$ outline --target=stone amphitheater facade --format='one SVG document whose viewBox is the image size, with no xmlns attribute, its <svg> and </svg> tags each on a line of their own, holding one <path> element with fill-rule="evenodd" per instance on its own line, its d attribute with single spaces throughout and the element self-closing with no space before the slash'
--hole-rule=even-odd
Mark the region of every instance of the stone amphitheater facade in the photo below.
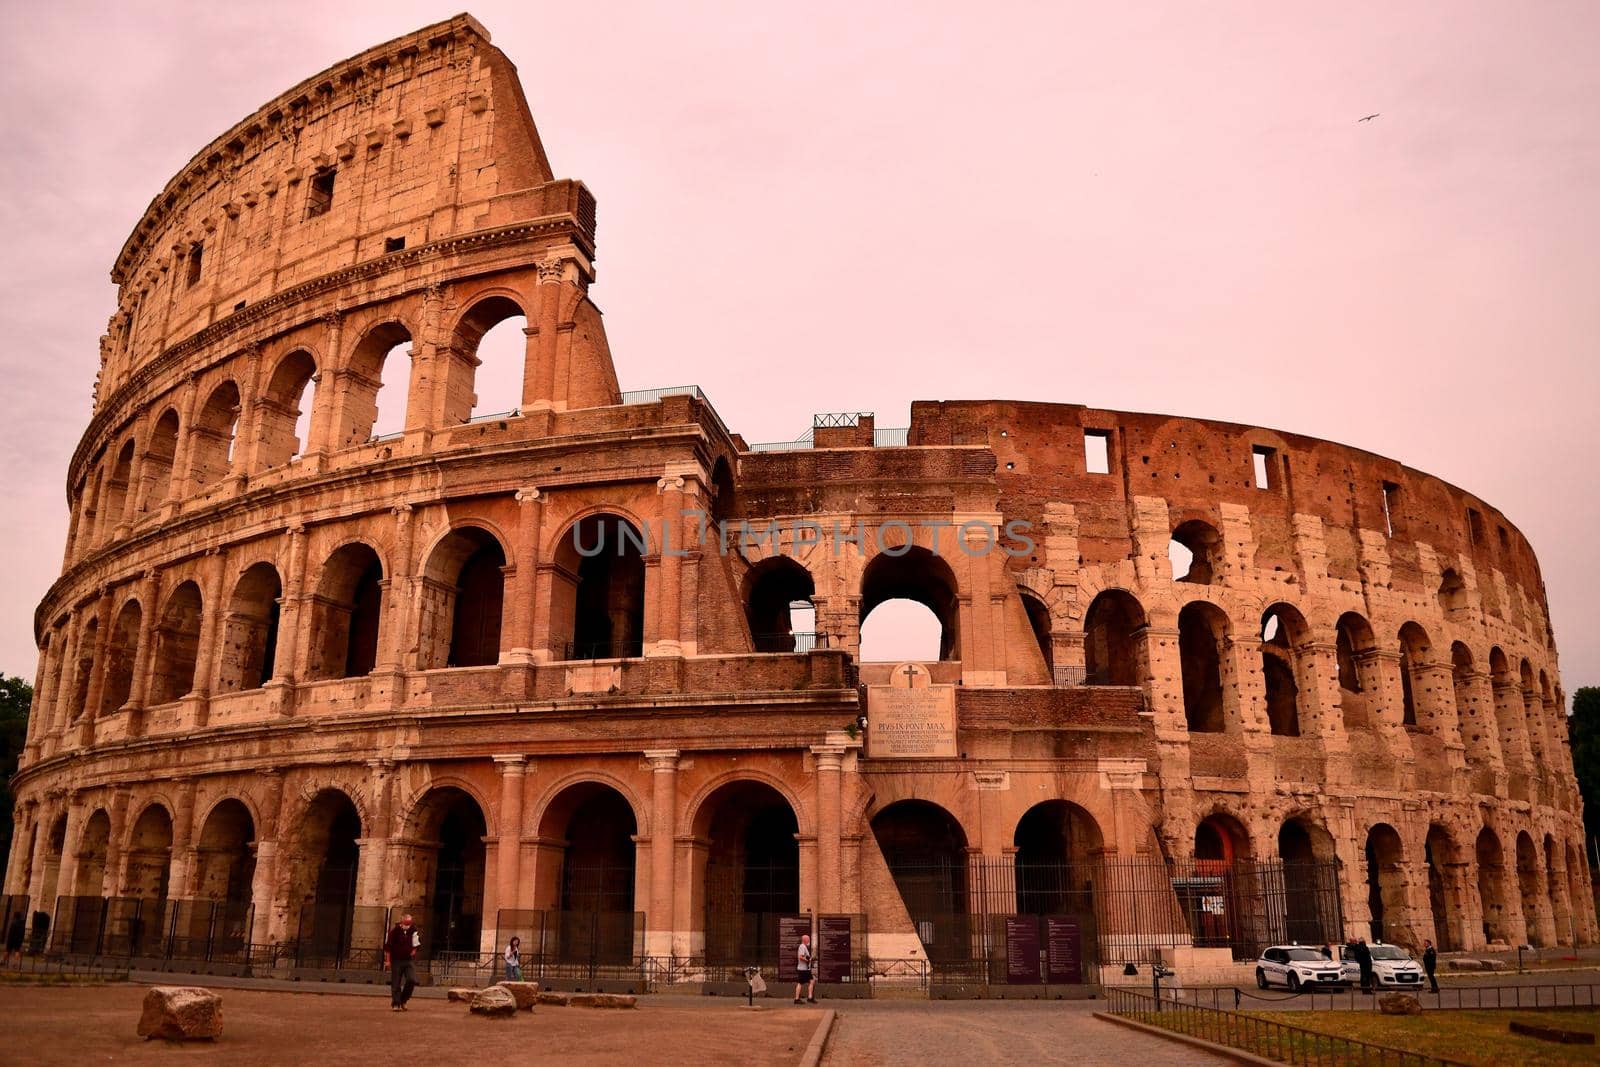
<svg viewBox="0 0 1600 1067">
<path fill-rule="evenodd" d="M 917 850 L 948 865 L 1143 862 L 1203 871 L 1275 862 L 1331 865 L 1342 931 L 1468 950 L 1490 943 L 1589 944 L 1597 935 L 1556 657 L 1538 563 L 1525 538 L 1490 503 L 1398 462 L 1342 445 L 1264 428 L 1059 404 L 989 401 L 916 403 L 903 439 L 862 415 L 820 419 L 808 441 L 754 448 L 727 428 L 697 388 L 621 393 L 595 302 L 595 200 L 580 182 L 554 177 L 511 63 L 462 15 L 361 53 L 294 87 L 209 143 L 155 197 L 115 260 L 118 305 L 103 341 L 93 415 L 66 476 L 71 522 L 62 571 L 36 611 L 39 666 L 4 890 L 66 923 L 57 901 L 93 898 L 248 903 L 250 942 L 281 945 L 306 937 L 309 908 L 414 906 L 488 952 L 516 914 L 637 913 L 636 956 L 706 957 L 720 909 L 856 915 L 859 954 L 914 959 L 929 936 L 903 872 Z M 942 624 L 941 655 L 919 665 L 955 710 L 953 750 L 875 754 L 874 704 L 891 700 L 897 664 L 858 662 L 862 619 L 888 599 L 920 601 Z M 477 411 L 478 340 L 512 319 L 526 324 L 522 402 L 508 414 Z M 610 532 L 630 548 L 591 557 L 582 541 Z M 374 436 L 378 407 L 404 411 L 402 431 Z M 810 601 L 816 624 L 798 636 L 793 606 Z M 1141 944 L 1137 917 L 1109 930 Z"/>
</svg>

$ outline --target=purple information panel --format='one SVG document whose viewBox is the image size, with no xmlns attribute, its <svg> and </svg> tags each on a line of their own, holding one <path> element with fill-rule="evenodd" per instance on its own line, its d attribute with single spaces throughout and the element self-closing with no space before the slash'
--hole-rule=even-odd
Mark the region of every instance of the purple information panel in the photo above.
<svg viewBox="0 0 1600 1067">
<path fill-rule="evenodd" d="M 1004 920 L 1008 983 L 1039 983 L 1041 979 L 1039 963 L 1040 947 L 1040 930 L 1038 917 L 1031 915 L 1007 915 Z"/>
<path fill-rule="evenodd" d="M 782 915 L 778 917 L 778 948 L 779 952 L 778 973 L 778 980 L 792 982 L 797 980 L 797 956 L 801 935 L 811 934 L 811 916 L 803 915 Z"/>
<path fill-rule="evenodd" d="M 1082 963 L 1082 930 L 1078 919 L 1061 916 L 1047 916 L 1045 922 L 1046 962 L 1047 978 L 1050 983 L 1077 984 L 1083 982 Z"/>
<path fill-rule="evenodd" d="M 816 976 L 819 981 L 825 983 L 846 982 L 850 981 L 852 936 L 850 916 L 820 916 L 817 921 L 817 934 L 814 947 L 816 951 Z"/>
</svg>

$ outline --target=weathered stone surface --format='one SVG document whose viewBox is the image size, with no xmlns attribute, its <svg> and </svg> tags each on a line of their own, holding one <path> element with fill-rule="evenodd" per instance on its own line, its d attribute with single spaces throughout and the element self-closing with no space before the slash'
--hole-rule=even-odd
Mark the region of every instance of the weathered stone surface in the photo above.
<svg viewBox="0 0 1600 1067">
<path fill-rule="evenodd" d="M 221 1035 L 223 1026 L 222 999 L 218 994 L 201 987 L 172 987 L 156 986 L 147 991 L 137 1029 L 138 1035 L 147 1039 L 190 1040 L 210 1040 Z"/>
<path fill-rule="evenodd" d="M 531 1010 L 538 1001 L 540 991 L 538 982 L 525 982 L 503 981 L 496 984 L 511 993 L 517 1003 L 518 1008 L 522 1010 Z"/>
<path fill-rule="evenodd" d="M 1379 1008 L 1381 1013 L 1387 1015 L 1420 1015 L 1423 1011 L 1422 1005 L 1417 997 L 1411 994 L 1396 992 L 1390 992 L 1379 995 Z"/>
<path fill-rule="evenodd" d="M 571 1002 L 572 1006 L 577 1006 L 606 1009 L 624 1009 L 636 1007 L 636 997 L 632 995 L 595 992 L 597 993 L 578 993 L 572 994 Z"/>
<path fill-rule="evenodd" d="M 480 990 L 476 987 L 454 987 L 447 990 L 447 1002 L 470 1002 Z"/>
<path fill-rule="evenodd" d="M 542 991 L 537 994 L 537 1003 L 552 1006 L 566 1007 L 571 1005 L 573 994 L 556 991 Z"/>
<path fill-rule="evenodd" d="M 470 1002 L 470 1010 L 473 1014 L 488 1017 L 500 1018 L 514 1016 L 518 1010 L 518 1001 L 511 991 L 499 985 L 487 987 L 477 992 Z"/>
</svg>

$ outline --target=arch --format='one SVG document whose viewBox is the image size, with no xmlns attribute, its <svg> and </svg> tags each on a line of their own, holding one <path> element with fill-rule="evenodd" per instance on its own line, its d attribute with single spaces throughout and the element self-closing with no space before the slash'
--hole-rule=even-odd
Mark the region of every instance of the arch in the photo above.
<svg viewBox="0 0 1600 1067">
<path fill-rule="evenodd" d="M 1458 849 L 1453 837 L 1445 826 L 1434 822 L 1429 826 L 1424 845 L 1424 858 L 1427 871 L 1429 901 L 1435 939 L 1440 952 L 1456 951 L 1466 948 L 1461 942 L 1454 899 L 1455 890 L 1453 869 L 1459 864 Z"/>
<path fill-rule="evenodd" d="M 1447 568 L 1442 572 L 1440 585 L 1437 592 L 1437 601 L 1442 611 L 1448 616 L 1456 612 L 1466 610 L 1469 606 L 1465 581 L 1457 571 L 1452 568 Z"/>
<path fill-rule="evenodd" d="M 154 640 L 148 702 L 157 705 L 180 699 L 195 688 L 203 605 L 198 584 L 191 579 L 179 584 L 168 597 L 153 636 Z"/>
<path fill-rule="evenodd" d="M 130 437 L 118 451 L 107 481 L 103 487 L 101 506 L 104 512 L 102 524 L 106 540 L 110 540 L 116 525 L 132 518 L 130 487 L 135 450 L 135 442 Z"/>
<path fill-rule="evenodd" d="M 446 424 L 469 421 L 475 415 L 520 411 L 529 390 L 526 380 L 529 318 L 519 299 L 505 292 L 495 292 L 480 297 L 468 306 L 454 328 L 454 347 L 464 358 L 457 361 L 461 369 L 452 366 L 452 374 L 459 374 L 462 387 L 450 389 L 447 394 Z"/>
<path fill-rule="evenodd" d="M 1537 847 L 1529 833 L 1525 830 L 1518 832 L 1516 839 L 1516 871 L 1527 942 L 1536 948 L 1547 947 L 1544 925 L 1540 920 L 1543 911 L 1542 888 L 1540 881 L 1542 870 Z"/>
<path fill-rule="evenodd" d="M 1534 671 L 1528 658 L 1523 658 L 1519 665 L 1519 682 L 1522 701 L 1523 719 L 1532 750 L 1536 766 L 1542 765 L 1547 747 L 1543 721 L 1543 709 Z"/>
<path fill-rule="evenodd" d="M 397 898 L 423 923 L 424 956 L 437 959 L 444 954 L 464 954 L 476 958 L 482 949 L 482 940 L 486 931 L 484 906 L 487 822 L 480 800 L 458 785 L 436 785 L 419 798 L 406 822 L 409 831 L 401 846 L 402 856 Z"/>
<path fill-rule="evenodd" d="M 968 952 L 970 929 L 968 901 L 968 840 L 958 820 L 945 809 L 927 800 L 911 799 L 894 802 L 873 815 L 870 826 L 930 961 L 961 959 Z"/>
<path fill-rule="evenodd" d="M 1192 519 L 1178 525 L 1171 535 L 1168 553 L 1174 581 L 1196 584 L 1212 584 L 1219 570 L 1223 556 L 1223 538 L 1214 526 L 1204 520 Z"/>
<path fill-rule="evenodd" d="M 1041 653 L 1047 671 L 1054 675 L 1054 656 L 1052 634 L 1052 617 L 1048 606 L 1042 598 L 1026 587 L 1019 585 L 1018 590 L 1032 634 Z"/>
<path fill-rule="evenodd" d="M 1234 814 L 1217 809 L 1197 822 L 1193 842 L 1192 878 L 1175 879 L 1173 883 L 1196 946 L 1228 947 L 1263 938 L 1261 907 L 1255 889 L 1258 875 L 1252 862 L 1249 831 Z"/>
<path fill-rule="evenodd" d="M 322 568 L 311 613 L 308 673 L 310 679 L 363 677 L 371 672 L 376 664 L 382 623 L 384 567 L 375 549 L 364 542 L 354 541 L 342 545 L 329 556 Z"/>
<path fill-rule="evenodd" d="M 151 430 L 141 466 L 141 473 L 144 486 L 144 497 L 139 503 L 139 510 L 146 511 L 159 506 L 167 500 L 172 491 L 173 471 L 177 453 L 180 421 L 177 411 L 169 407 L 160 414 Z"/>
<path fill-rule="evenodd" d="M 1250 861 L 1252 851 L 1249 832 L 1236 816 L 1227 812 L 1215 811 L 1197 822 L 1193 845 L 1197 869 L 1202 870 L 1232 868 L 1235 864 Z"/>
<path fill-rule="evenodd" d="M 874 611 L 888 601 L 903 600 L 920 604 L 932 613 L 940 625 L 938 660 L 955 660 L 960 658 L 958 587 L 955 575 L 945 559 L 920 546 L 907 546 L 901 554 L 880 551 L 866 564 L 861 581 L 861 595 L 858 622 L 863 628 Z"/>
<path fill-rule="evenodd" d="M 255 863 L 254 849 L 255 823 L 248 808 L 239 798 L 227 797 L 218 802 L 205 817 L 197 841 L 197 851 L 193 881 L 193 895 L 196 899 L 223 902 L 237 909 L 247 907 L 250 902 Z"/>
<path fill-rule="evenodd" d="M 1573 929 L 1572 898 L 1568 895 L 1566 873 L 1558 864 L 1558 858 L 1564 858 L 1561 848 L 1552 833 L 1545 833 L 1542 843 L 1542 849 L 1544 857 L 1545 891 L 1551 914 L 1557 943 L 1573 945 L 1577 943 Z"/>
<path fill-rule="evenodd" d="M 593 959 L 612 964 L 627 963 L 635 956 L 635 927 L 638 821 L 632 801 L 620 790 L 602 782 L 586 780 L 569 783 L 554 796 L 544 810 L 539 823 L 540 857 L 535 898 L 537 905 L 554 912 L 553 946 L 557 960 L 578 962 Z"/>
<path fill-rule="evenodd" d="M 197 492 L 231 474 L 233 466 L 237 425 L 241 407 L 239 390 L 233 379 L 225 379 L 211 390 L 190 432 L 191 438 L 189 480 Z"/>
<path fill-rule="evenodd" d="M 269 469 L 289 462 L 310 449 L 309 433 L 310 417 L 315 405 L 319 375 L 316 361 L 309 351 L 300 347 L 288 353 L 279 361 L 268 380 L 267 389 L 256 405 L 257 467 Z"/>
<path fill-rule="evenodd" d="M 1431 643 L 1425 630 L 1414 621 L 1408 621 L 1399 629 L 1399 671 L 1402 688 L 1402 723 L 1407 726 L 1423 726 L 1430 732 L 1437 732 L 1432 708 L 1423 707 L 1419 723 L 1419 708 L 1424 702 L 1419 698 L 1418 691 L 1425 681 L 1422 672 L 1430 659 Z"/>
<path fill-rule="evenodd" d="M 1277 852 L 1283 888 L 1282 934 L 1276 940 L 1312 944 L 1325 944 L 1343 934 L 1338 925 L 1338 864 L 1332 835 L 1309 814 L 1293 814 L 1283 821 L 1277 835 Z"/>
<path fill-rule="evenodd" d="M 420 585 L 418 653 L 420 669 L 485 666 L 499 663 L 504 603 L 504 581 L 507 559 L 503 544 L 489 531 L 476 525 L 460 525 L 443 537 L 429 554 Z"/>
<path fill-rule="evenodd" d="M 726 456 L 719 456 L 713 466 L 710 477 L 710 499 L 709 503 L 710 519 L 719 534 L 730 518 L 738 513 L 737 489 L 732 467 Z"/>
<path fill-rule="evenodd" d="M 1017 906 L 1018 913 L 1035 915 L 1081 913 L 1092 907 L 1093 866 L 1104 852 L 1104 836 L 1094 817 L 1082 807 L 1065 800 L 1049 800 L 1034 805 L 1020 817 L 1013 835 Z"/>
<path fill-rule="evenodd" d="M 70 887 L 74 895 L 82 897 L 99 897 L 105 894 L 105 878 L 110 848 L 111 826 L 109 814 L 102 808 L 97 808 L 86 821 L 80 836 L 77 871 L 74 886 Z"/>
<path fill-rule="evenodd" d="M 1364 849 L 1368 906 L 1371 918 L 1370 935 L 1374 941 L 1410 943 L 1410 918 L 1406 900 L 1403 843 L 1397 830 L 1385 823 L 1378 823 L 1369 828 Z"/>
<path fill-rule="evenodd" d="M 398 321 L 388 321 L 369 328 L 355 346 L 345 372 L 348 380 L 338 423 L 336 447 L 343 448 L 364 444 L 377 437 L 404 432 L 406 425 L 412 363 L 412 333 Z"/>
<path fill-rule="evenodd" d="M 1346 612 L 1336 622 L 1336 655 L 1340 688 L 1343 694 L 1359 694 L 1373 688 L 1366 676 L 1371 668 L 1371 655 L 1376 649 L 1375 636 L 1370 625 L 1364 617 L 1354 612 Z M 1344 708 L 1347 727 L 1358 724 L 1351 722 L 1352 702 L 1345 700 Z M 1365 702 L 1362 700 L 1360 712 L 1365 715 Z M 1370 725 L 1363 719 L 1359 726 Z"/>
<path fill-rule="evenodd" d="M 551 633 L 558 658 L 570 660 L 641 656 L 644 630 L 645 572 L 643 557 L 649 546 L 638 526 L 621 515 L 610 512 L 593 512 L 573 522 L 556 542 L 551 605 Z"/>
<path fill-rule="evenodd" d="M 260 561 L 249 566 L 240 576 L 234 587 L 223 623 L 223 643 L 218 680 L 218 692 L 229 692 L 259 688 L 275 675 L 281 606 L 282 584 L 276 569 L 270 562 Z"/>
<path fill-rule="evenodd" d="M 302 963 L 342 960 L 356 935 L 365 940 L 382 939 L 382 916 L 375 922 L 364 921 L 358 931 L 356 921 L 356 891 L 360 853 L 358 841 L 363 835 L 362 819 L 352 798 L 337 788 L 322 788 L 309 799 L 297 819 L 282 860 L 284 888 L 280 898 L 289 910 L 288 921 Z"/>
<path fill-rule="evenodd" d="M 799 911 L 799 828 L 796 810 L 780 791 L 770 785 L 747 777 L 725 782 L 708 793 L 693 815 L 696 838 L 705 841 L 699 884 L 703 887 L 705 952 L 707 964 L 729 964 L 776 960 L 778 916 Z"/>
<path fill-rule="evenodd" d="M 1299 654 L 1309 637 L 1309 628 L 1300 612 L 1290 605 L 1279 603 L 1271 606 L 1263 613 L 1261 627 L 1261 666 L 1264 683 L 1266 708 L 1270 733 L 1282 736 L 1299 736 L 1301 732 L 1301 694 Z M 1307 678 L 1305 688 L 1314 687 L 1314 678 Z"/>
<path fill-rule="evenodd" d="M 1478 835 L 1474 848 L 1478 871 L 1478 885 L 1481 904 L 1484 939 L 1490 943 L 1511 944 L 1509 917 L 1506 911 L 1504 853 L 1499 837 L 1492 828 L 1485 826 Z"/>
<path fill-rule="evenodd" d="M 129 922 L 128 936 L 131 948 L 130 955 L 141 956 L 159 955 L 164 941 L 163 923 L 170 880 L 173 838 L 172 816 L 161 802 L 151 802 L 144 807 L 134 822 L 128 839 L 121 895 L 139 899 L 142 903 L 134 919 Z"/>
<path fill-rule="evenodd" d="M 97 644 L 98 618 L 91 618 L 82 626 L 77 639 L 75 672 L 70 705 L 72 721 L 77 722 L 87 710 L 89 690 L 95 666 L 94 650 Z"/>
<path fill-rule="evenodd" d="M 121 608 L 112 627 L 106 646 L 107 657 L 101 704 L 96 714 L 103 715 L 114 713 L 128 703 L 131 697 L 138 642 L 142 618 L 142 608 L 138 601 L 130 599 Z"/>
<path fill-rule="evenodd" d="M 1231 627 L 1226 615 L 1216 605 L 1203 601 L 1194 601 L 1184 606 L 1179 615 L 1179 644 L 1186 723 L 1191 732 L 1224 732 L 1226 725 L 1224 690 L 1224 651 Z"/>
<path fill-rule="evenodd" d="M 796 617 L 809 618 L 813 627 L 815 616 L 811 598 L 816 594 L 813 576 L 801 563 L 787 556 L 772 556 L 757 563 L 746 573 L 743 584 L 746 615 L 755 650 L 759 652 L 808 652 L 815 641 L 815 633 L 801 630 L 796 626 Z"/>
</svg>

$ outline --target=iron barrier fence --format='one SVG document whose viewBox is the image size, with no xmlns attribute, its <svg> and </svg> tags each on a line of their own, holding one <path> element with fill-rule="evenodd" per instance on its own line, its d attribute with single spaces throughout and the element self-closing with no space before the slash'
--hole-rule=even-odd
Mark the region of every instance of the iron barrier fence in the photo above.
<svg viewBox="0 0 1600 1067">
<path fill-rule="evenodd" d="M 3 938 L 8 946 L 12 940 L 13 924 L 21 922 L 20 941 L 24 948 L 28 945 L 28 929 L 32 917 L 29 910 L 30 898 L 24 894 L 19 895 L 0 895 L 0 938 Z"/>
<path fill-rule="evenodd" d="M 1304 988 L 1298 994 L 1284 990 L 1261 991 L 1253 988 L 1217 986 L 1173 987 L 1162 992 L 1175 1001 L 1228 1010 L 1379 1011 L 1383 992 L 1401 992 L 1416 997 L 1424 1009 L 1470 1010 L 1600 1008 L 1600 982 L 1549 982 L 1497 985 L 1468 984 L 1443 986 L 1436 992 L 1425 989 L 1379 990 L 1374 994 L 1364 994 L 1357 987 L 1332 990 Z"/>
<path fill-rule="evenodd" d="M 520 938 L 521 969 L 525 979 L 555 978 L 591 982 L 604 979 L 637 980 L 644 957 L 644 913 L 635 910 L 501 909 L 497 915 L 493 975 L 504 974 L 503 953 L 513 936 Z"/>
<path fill-rule="evenodd" d="M 169 918 L 166 957 L 171 960 L 215 962 L 248 965 L 251 960 L 251 937 L 254 909 L 248 901 L 174 900 L 168 902 Z"/>
<path fill-rule="evenodd" d="M 168 948 L 169 926 L 165 900 L 133 897 L 62 896 L 57 898 L 49 949 L 52 955 L 82 957 L 165 958 Z"/>
<path fill-rule="evenodd" d="M 1169 998 L 1168 991 L 1158 994 L 1121 989 L 1108 990 L 1108 1012 L 1113 1015 L 1235 1049 L 1284 1064 L 1323 1067 L 1345 1067 L 1350 1064 L 1365 1067 L 1466 1067 L 1462 1062 L 1328 1034 L 1257 1015 L 1202 1006 Z"/>
</svg>

